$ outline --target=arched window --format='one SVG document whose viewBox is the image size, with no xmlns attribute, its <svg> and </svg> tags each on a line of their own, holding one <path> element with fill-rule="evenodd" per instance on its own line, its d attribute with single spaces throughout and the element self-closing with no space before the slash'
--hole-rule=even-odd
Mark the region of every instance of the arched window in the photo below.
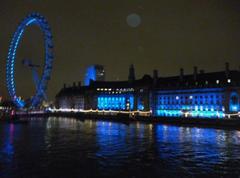
<svg viewBox="0 0 240 178">
<path fill-rule="evenodd" d="M 232 92 L 230 95 L 229 108 L 230 111 L 233 112 L 237 112 L 239 109 L 239 97 L 237 93 L 236 92 Z"/>
</svg>

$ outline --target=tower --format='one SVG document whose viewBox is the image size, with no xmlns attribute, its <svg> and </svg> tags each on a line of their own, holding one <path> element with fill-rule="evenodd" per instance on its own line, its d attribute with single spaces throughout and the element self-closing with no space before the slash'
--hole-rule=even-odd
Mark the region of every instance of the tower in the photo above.
<svg viewBox="0 0 240 178">
<path fill-rule="evenodd" d="M 91 80 L 96 81 L 104 81 L 105 79 L 105 74 L 104 67 L 101 65 L 92 65 L 88 67 L 86 71 L 84 83 L 87 87 L 89 85 Z"/>
<path fill-rule="evenodd" d="M 129 71 L 128 80 L 131 82 L 135 80 L 135 71 L 134 66 L 132 63 L 129 68 Z"/>
</svg>

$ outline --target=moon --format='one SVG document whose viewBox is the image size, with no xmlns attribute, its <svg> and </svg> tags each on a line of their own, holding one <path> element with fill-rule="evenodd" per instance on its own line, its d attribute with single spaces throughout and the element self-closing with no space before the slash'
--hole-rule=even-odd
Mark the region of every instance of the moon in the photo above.
<svg viewBox="0 0 240 178">
<path fill-rule="evenodd" d="M 141 23 L 141 18 L 138 14 L 134 13 L 128 15 L 126 20 L 128 25 L 129 25 L 129 26 L 134 28 L 139 26 Z"/>
</svg>

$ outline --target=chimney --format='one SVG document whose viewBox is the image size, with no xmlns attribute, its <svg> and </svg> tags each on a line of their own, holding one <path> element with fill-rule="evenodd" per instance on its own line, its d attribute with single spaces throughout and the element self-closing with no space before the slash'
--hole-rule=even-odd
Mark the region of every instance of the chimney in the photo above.
<svg viewBox="0 0 240 178">
<path fill-rule="evenodd" d="M 227 61 L 225 64 L 225 72 L 226 78 L 229 78 L 229 63 Z"/>
<path fill-rule="evenodd" d="M 197 79 L 197 75 L 198 71 L 197 70 L 197 66 L 194 66 L 194 75 L 193 73 L 194 77 L 195 82 Z"/>
<path fill-rule="evenodd" d="M 66 88 L 66 84 L 64 82 L 63 88 L 65 89 Z"/>
<path fill-rule="evenodd" d="M 180 68 L 180 74 L 179 78 L 180 76 L 180 81 L 183 81 L 184 73 L 184 69 L 182 68 Z"/>
<path fill-rule="evenodd" d="M 156 78 L 157 80 L 158 76 L 158 71 L 157 70 L 153 70 L 153 78 L 155 79 Z"/>
<path fill-rule="evenodd" d="M 76 87 L 76 83 L 74 81 L 73 83 L 73 87 Z"/>
<path fill-rule="evenodd" d="M 81 87 L 81 81 L 78 82 L 78 87 Z"/>
<path fill-rule="evenodd" d="M 154 85 L 156 85 L 158 80 L 158 71 L 157 70 L 153 70 L 153 81 Z"/>
<path fill-rule="evenodd" d="M 135 81 L 135 71 L 134 66 L 132 63 L 129 68 L 129 74 L 128 78 L 129 82 L 131 82 Z"/>
</svg>

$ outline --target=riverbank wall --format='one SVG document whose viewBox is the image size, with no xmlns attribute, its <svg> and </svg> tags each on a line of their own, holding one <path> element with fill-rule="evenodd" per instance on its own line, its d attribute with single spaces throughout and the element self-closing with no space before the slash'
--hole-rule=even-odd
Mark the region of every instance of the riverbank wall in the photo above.
<svg viewBox="0 0 240 178">
<path fill-rule="evenodd" d="M 157 123 L 176 125 L 186 126 L 197 127 L 203 127 L 224 128 L 229 128 L 233 129 L 240 130 L 240 118 L 221 118 L 216 119 L 210 118 L 194 118 L 186 117 L 188 118 L 170 117 L 163 117 L 141 116 L 137 116 L 133 117 L 128 114 L 118 114 L 113 115 L 89 113 L 85 113 L 65 112 L 49 112 L 47 113 L 31 113 L 19 114 L 20 117 L 62 117 L 75 118 L 82 121 L 86 119 L 98 120 L 107 121 L 118 122 L 122 122 L 127 124 L 133 122 Z"/>
</svg>

